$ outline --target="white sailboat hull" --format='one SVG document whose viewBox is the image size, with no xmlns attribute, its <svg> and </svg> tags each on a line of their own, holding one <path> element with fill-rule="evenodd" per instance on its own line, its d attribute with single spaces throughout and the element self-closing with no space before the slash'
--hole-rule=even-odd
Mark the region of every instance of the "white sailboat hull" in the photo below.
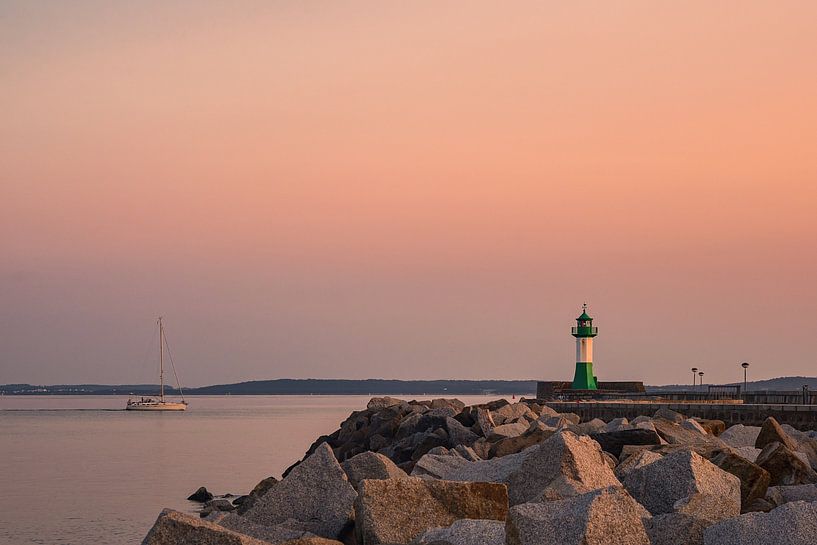
<svg viewBox="0 0 817 545">
<path fill-rule="evenodd" d="M 183 402 L 166 402 L 149 400 L 151 401 L 139 401 L 129 402 L 126 406 L 126 410 L 139 411 L 184 411 L 187 407 L 187 403 Z"/>
</svg>

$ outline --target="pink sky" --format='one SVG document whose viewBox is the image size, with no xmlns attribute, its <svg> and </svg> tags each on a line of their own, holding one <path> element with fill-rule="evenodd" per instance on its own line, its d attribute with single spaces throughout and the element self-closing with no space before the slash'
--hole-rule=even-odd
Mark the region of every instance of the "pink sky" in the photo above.
<svg viewBox="0 0 817 545">
<path fill-rule="evenodd" d="M 740 361 L 750 361 L 753 378 L 816 373 L 812 339 L 817 326 L 817 4 L 810 2 L 451 3 L 447 2 L 102 2 L 38 3 L 10 1 L 0 7 L 0 383 L 123 382 L 154 380 L 145 356 L 156 315 L 163 314 L 184 382 L 191 385 L 279 377 L 570 379 L 575 351 L 568 331 L 586 300 L 600 328 L 594 363 L 600 380 L 641 379 L 652 384 L 687 382 L 691 365 L 703 368 L 712 382 L 740 380 Z"/>
</svg>

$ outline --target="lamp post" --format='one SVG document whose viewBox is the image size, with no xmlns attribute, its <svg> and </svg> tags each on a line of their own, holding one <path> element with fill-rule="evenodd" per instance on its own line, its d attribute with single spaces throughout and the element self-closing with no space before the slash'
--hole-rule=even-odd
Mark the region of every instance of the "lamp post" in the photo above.
<svg viewBox="0 0 817 545">
<path fill-rule="evenodd" d="M 696 373 L 698 372 L 698 368 L 696 367 L 691 368 L 691 369 L 693 377 L 693 391 L 695 390 L 696 382 Z"/>
<path fill-rule="evenodd" d="M 699 370 L 698 375 L 700 378 L 700 384 L 702 388 L 702 392 L 703 390 L 703 380 L 704 372 Z"/>
<path fill-rule="evenodd" d="M 747 379 L 747 370 L 749 366 L 749 362 L 743 362 L 741 365 L 744 371 L 744 394 L 746 393 L 748 388 L 747 387 L 748 384 Z"/>
</svg>

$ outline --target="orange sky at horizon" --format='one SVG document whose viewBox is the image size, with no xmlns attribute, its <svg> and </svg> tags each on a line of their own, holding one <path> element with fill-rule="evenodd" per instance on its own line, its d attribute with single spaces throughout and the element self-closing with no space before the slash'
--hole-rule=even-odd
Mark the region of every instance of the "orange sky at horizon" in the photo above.
<svg viewBox="0 0 817 545">
<path fill-rule="evenodd" d="M 166 314 L 191 384 L 285 377 L 488 378 L 569 379 L 573 369 L 572 321 L 586 299 L 598 318 L 597 373 L 601 380 L 641 378 L 650 384 L 684 382 L 690 365 L 705 368 L 713 381 L 740 380 L 739 361 L 750 360 L 756 378 L 815 373 L 809 332 L 816 327 L 817 143 L 817 5 L 810 2 L 608 3 L 487 3 L 416 2 L 409 7 L 380 2 L 84 2 L 63 3 L 5 2 L 0 8 L 0 234 L 0 310 L 1 382 L 149 382 L 151 369 L 138 364 L 155 315 Z"/>
</svg>

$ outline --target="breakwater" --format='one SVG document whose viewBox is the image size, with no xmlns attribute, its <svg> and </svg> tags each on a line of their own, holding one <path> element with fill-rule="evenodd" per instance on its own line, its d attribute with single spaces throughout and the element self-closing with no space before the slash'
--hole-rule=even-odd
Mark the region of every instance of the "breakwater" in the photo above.
<svg viewBox="0 0 817 545">
<path fill-rule="evenodd" d="M 526 401 L 511 404 L 504 399 L 469 407 L 457 400 L 406 401 L 390 398 L 373 398 L 365 410 L 353 412 L 333 433 L 317 439 L 303 458 L 285 471 L 280 481 L 273 476 L 263 479 L 249 495 L 215 497 L 202 487 L 189 499 L 204 502 L 200 518 L 169 510 L 163 511 L 142 545 L 267 545 L 606 545 L 614 542 L 623 545 L 781 545 L 780 535 L 788 545 L 812 545 L 817 526 L 817 437 L 766 417 L 761 427 L 738 425 L 727 427 L 722 420 L 690 417 L 661 405 L 651 416 L 652 403 L 631 403 L 640 414 L 636 418 L 588 419 L 575 412 L 561 412 L 550 405 Z M 605 404 L 577 403 L 569 408 L 582 411 Z"/>
<path fill-rule="evenodd" d="M 810 430 L 817 429 L 817 405 L 777 404 L 748 404 L 732 401 L 694 402 L 650 401 L 620 400 L 622 401 L 556 401 L 540 402 L 559 412 L 576 413 L 584 420 L 591 420 L 597 418 L 607 421 L 617 418 L 626 418 L 630 419 L 647 414 L 653 414 L 660 409 L 664 408 L 693 417 L 711 420 L 721 420 L 728 426 L 739 424 L 755 426 L 761 426 L 767 417 L 773 417 L 779 422 L 800 430 Z"/>
</svg>

